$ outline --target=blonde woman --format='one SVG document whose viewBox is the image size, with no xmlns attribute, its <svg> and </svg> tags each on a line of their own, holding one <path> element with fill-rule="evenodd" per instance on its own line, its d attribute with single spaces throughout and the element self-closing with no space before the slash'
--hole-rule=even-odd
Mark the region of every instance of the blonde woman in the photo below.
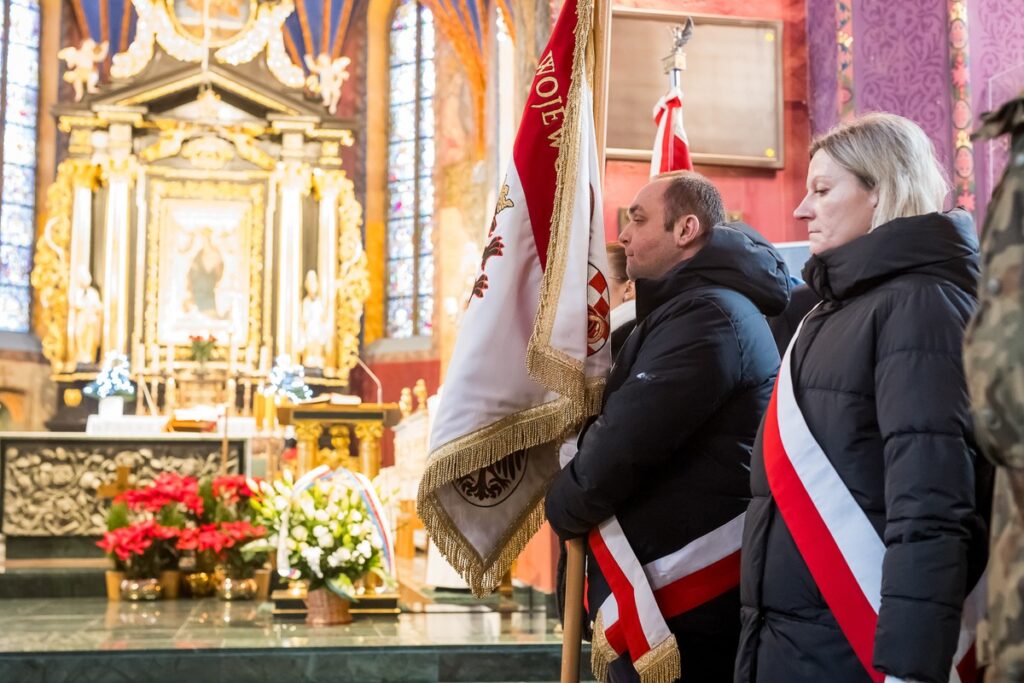
<svg viewBox="0 0 1024 683">
<path fill-rule="evenodd" d="M 986 523 L 991 471 L 974 450 L 961 355 L 963 331 L 974 305 L 979 250 L 971 215 L 959 209 L 941 213 L 948 187 L 927 136 L 915 123 L 893 114 L 871 114 L 832 130 L 812 144 L 806 196 L 793 214 L 807 223 L 812 255 L 803 276 L 823 301 L 807 316 L 789 348 L 752 456 L 752 500 L 747 512 L 742 552 L 742 634 L 734 679 L 739 683 L 844 683 L 912 681 L 948 682 L 955 664 L 963 681 L 973 680 L 970 629 L 960 630 L 966 601 L 981 575 L 987 555 Z"/>
</svg>

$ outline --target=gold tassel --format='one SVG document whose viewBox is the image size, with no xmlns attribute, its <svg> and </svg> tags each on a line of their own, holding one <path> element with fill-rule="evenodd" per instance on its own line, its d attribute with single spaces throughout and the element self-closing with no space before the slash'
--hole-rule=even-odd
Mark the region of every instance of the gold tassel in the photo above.
<svg viewBox="0 0 1024 683">
<path fill-rule="evenodd" d="M 680 663 L 680 655 L 674 634 L 664 640 L 633 663 L 642 683 L 672 683 L 680 678 L 681 674 Z"/>
</svg>

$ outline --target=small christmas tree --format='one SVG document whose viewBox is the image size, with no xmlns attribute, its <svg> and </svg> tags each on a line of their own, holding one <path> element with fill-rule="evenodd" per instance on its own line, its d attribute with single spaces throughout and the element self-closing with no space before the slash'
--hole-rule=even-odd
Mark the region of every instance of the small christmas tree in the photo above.
<svg viewBox="0 0 1024 683">
<path fill-rule="evenodd" d="M 83 392 L 88 398 L 101 399 L 117 396 L 124 398 L 132 398 L 135 394 L 135 389 L 130 379 L 128 358 L 122 353 L 112 351 L 106 355 L 99 373 L 96 379 L 84 387 Z"/>
<path fill-rule="evenodd" d="M 306 384 L 304 378 L 304 369 L 302 365 L 293 363 L 289 355 L 282 355 L 277 357 L 268 379 L 267 394 L 284 396 L 294 401 L 306 400 L 312 397 L 312 391 Z"/>
</svg>

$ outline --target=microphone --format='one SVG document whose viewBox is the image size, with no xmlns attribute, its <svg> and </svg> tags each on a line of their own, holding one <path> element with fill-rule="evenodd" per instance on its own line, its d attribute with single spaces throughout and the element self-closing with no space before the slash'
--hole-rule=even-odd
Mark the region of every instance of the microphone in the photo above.
<svg viewBox="0 0 1024 683">
<path fill-rule="evenodd" d="M 377 387 L 377 404 L 383 404 L 383 395 L 382 384 L 378 376 L 357 356 L 356 357 L 357 363 L 367 374 Z"/>
</svg>

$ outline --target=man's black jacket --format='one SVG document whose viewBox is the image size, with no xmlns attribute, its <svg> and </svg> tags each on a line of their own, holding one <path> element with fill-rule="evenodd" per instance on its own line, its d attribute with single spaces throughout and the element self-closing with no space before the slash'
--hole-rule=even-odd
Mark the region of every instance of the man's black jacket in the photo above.
<svg viewBox="0 0 1024 683">
<path fill-rule="evenodd" d="M 641 563 L 666 555 L 743 513 L 749 500 L 749 457 L 758 425 L 769 400 L 780 357 L 764 316 L 780 314 L 789 299 L 789 279 L 783 260 L 767 241 L 744 224 L 717 225 L 702 250 L 658 280 L 637 280 L 637 328 L 622 348 L 611 371 L 601 413 L 581 435 L 578 455 L 554 480 L 545 504 L 551 524 L 563 539 L 580 536 L 615 514 Z M 733 591 L 669 622 L 680 643 L 683 662 L 688 661 L 687 634 L 738 638 L 738 592 Z M 609 591 L 591 557 L 588 572 L 591 619 Z"/>
</svg>

